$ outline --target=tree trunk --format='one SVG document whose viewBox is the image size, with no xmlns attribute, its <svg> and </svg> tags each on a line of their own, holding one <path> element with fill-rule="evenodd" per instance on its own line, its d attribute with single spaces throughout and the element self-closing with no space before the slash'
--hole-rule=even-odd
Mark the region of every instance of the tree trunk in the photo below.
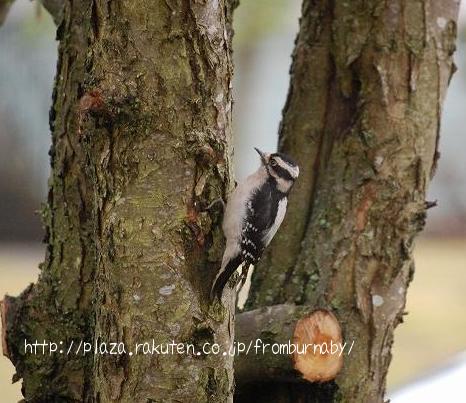
<svg viewBox="0 0 466 403">
<path fill-rule="evenodd" d="M 47 232 L 47 254 L 38 283 L 30 287 L 17 299 L 7 298 L 2 307 L 6 330 L 6 352 L 16 366 L 16 378 L 23 378 L 23 393 L 27 401 L 116 401 L 127 402 L 172 401 L 223 402 L 232 400 L 233 381 L 232 356 L 195 354 L 149 355 L 136 354 L 136 343 L 190 343 L 199 351 L 204 341 L 228 346 L 234 336 L 232 294 L 226 291 L 225 306 L 210 305 L 207 297 L 211 281 L 220 264 L 223 242 L 220 226 L 221 211 L 217 209 L 204 210 L 210 202 L 226 195 L 231 185 L 231 4 L 226 1 L 79 1 L 66 2 L 57 35 L 60 41 L 58 66 L 51 117 L 53 141 L 51 152 L 52 171 L 48 203 L 43 213 Z M 63 343 L 64 354 L 24 354 L 24 339 Z M 83 353 L 76 348 L 82 339 L 103 352 L 104 343 L 123 342 L 127 355 Z M 73 341 L 70 354 L 65 354 Z"/>
<path fill-rule="evenodd" d="M 23 392 L 27 401 L 113 401 L 130 402 L 172 401 L 221 402 L 233 400 L 232 356 L 191 353 L 143 354 L 146 346 L 185 343 L 200 353 L 205 342 L 228 348 L 234 337 L 233 294 L 227 289 L 222 304 L 209 304 L 208 291 L 222 254 L 221 211 L 206 208 L 214 199 L 225 197 L 231 186 L 231 13 L 234 1 L 155 1 L 117 2 L 69 0 L 56 16 L 60 48 L 51 119 L 53 142 L 51 153 L 52 173 L 47 207 L 43 211 L 46 232 L 47 254 L 38 283 L 27 288 L 19 298 L 6 297 L 2 305 L 4 351 L 16 366 L 16 379 L 23 378 Z M 258 328 L 238 321 L 246 341 L 263 328 L 269 337 L 282 341 L 290 337 L 298 317 L 319 307 L 333 312 L 343 328 L 344 340 L 355 345 L 335 383 L 287 382 L 293 371 L 288 361 L 272 357 L 279 371 L 266 371 L 275 379 L 263 392 L 258 382 L 238 390 L 238 401 L 271 402 L 318 401 L 382 402 L 394 328 L 401 321 L 407 288 L 413 272 L 412 251 L 414 237 L 424 225 L 426 211 L 425 192 L 436 165 L 441 107 L 452 71 L 458 5 L 455 0 L 379 2 L 375 0 L 340 3 L 317 0 L 305 0 L 293 61 L 291 85 L 281 128 L 279 149 L 298 159 L 302 173 L 293 192 L 286 221 L 255 272 L 247 307 L 253 308 L 284 303 L 298 304 L 271 307 L 272 316 L 256 311 Z M 57 353 L 34 354 L 25 352 L 24 341 L 58 343 Z M 248 377 L 256 368 L 238 359 L 238 374 Z M 84 354 L 80 341 L 88 342 L 91 351 Z"/>
<path fill-rule="evenodd" d="M 414 271 L 412 253 L 414 236 L 424 227 L 426 212 L 425 194 L 439 155 L 437 151 L 441 110 L 449 80 L 454 69 L 452 57 L 455 47 L 458 2 L 454 0 L 328 2 L 304 0 L 299 32 L 293 56 L 291 83 L 280 132 L 279 149 L 297 158 L 302 172 L 291 197 L 285 222 L 254 273 L 247 309 L 288 302 L 311 307 L 324 307 L 333 311 L 342 325 L 345 341 L 354 342 L 354 348 L 336 382 L 338 390 L 331 399 L 349 402 L 383 402 L 394 327 L 402 320 L 407 288 Z M 328 397 L 317 399 L 313 388 L 275 383 L 268 386 L 268 396 L 254 401 L 290 402 L 295 401 L 327 401 Z"/>
</svg>

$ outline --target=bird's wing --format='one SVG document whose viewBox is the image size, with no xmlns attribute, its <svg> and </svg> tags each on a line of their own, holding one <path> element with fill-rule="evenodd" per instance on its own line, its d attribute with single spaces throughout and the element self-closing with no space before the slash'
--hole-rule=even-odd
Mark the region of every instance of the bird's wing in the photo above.
<svg viewBox="0 0 466 403">
<path fill-rule="evenodd" d="M 276 212 L 272 200 L 272 189 L 268 184 L 258 189 L 252 201 L 247 203 L 246 219 L 243 223 L 242 236 L 242 247 L 244 255 L 246 261 L 252 264 L 256 263 L 261 256 L 265 246 L 264 241 L 264 236 L 273 223 Z"/>
<path fill-rule="evenodd" d="M 263 238 L 264 246 L 267 247 L 275 235 L 283 221 L 286 212 L 287 206 L 287 198 L 285 197 L 278 202 L 278 207 L 273 217 L 272 224 L 268 230 L 264 232 Z"/>
<path fill-rule="evenodd" d="M 272 199 L 272 190 L 271 186 L 267 183 L 259 189 L 255 193 L 253 200 L 248 203 L 248 209 L 247 213 L 249 221 L 254 221 L 258 230 L 260 231 L 264 231 L 272 225 L 274 216 L 273 206 Z M 254 218 L 250 217 L 254 216 Z"/>
</svg>

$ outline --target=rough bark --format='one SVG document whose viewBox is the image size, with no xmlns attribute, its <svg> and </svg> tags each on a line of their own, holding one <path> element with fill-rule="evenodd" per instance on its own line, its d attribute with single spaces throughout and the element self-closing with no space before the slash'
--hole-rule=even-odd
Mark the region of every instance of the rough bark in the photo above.
<svg viewBox="0 0 466 403">
<path fill-rule="evenodd" d="M 40 266 L 41 272 L 37 283 L 29 287 L 17 298 L 10 301 L 10 307 L 15 313 L 8 324 L 7 339 L 9 357 L 17 369 L 13 380 L 23 379 L 22 390 L 24 396 L 31 401 L 87 401 L 86 392 L 91 386 L 92 357 L 88 355 L 38 354 L 25 353 L 24 342 L 47 341 L 68 343 L 72 340 L 93 340 L 93 319 L 92 300 L 95 265 L 95 241 L 93 237 L 93 190 L 84 173 L 85 157 L 78 134 L 78 120 L 77 105 L 82 93 L 81 87 L 85 74 L 86 51 L 88 46 L 87 33 L 90 29 L 90 21 L 81 2 L 72 7 L 68 4 L 66 18 L 58 29 L 57 36 L 60 41 L 59 56 L 50 119 L 52 136 L 51 159 L 51 172 L 47 205 L 41 210 L 45 228 L 46 258 Z"/>
<path fill-rule="evenodd" d="M 383 402 L 394 328 L 402 319 L 407 288 L 414 271 L 412 253 L 414 236 L 424 227 L 426 211 L 425 194 L 438 158 L 438 141 L 441 110 L 449 80 L 454 69 L 452 57 L 455 47 L 458 2 L 453 0 L 328 2 L 305 0 L 291 68 L 291 83 L 280 132 L 279 149 L 298 159 L 302 173 L 291 196 L 288 214 L 283 225 L 254 274 L 247 307 L 252 308 L 288 302 L 312 307 L 318 305 L 332 310 L 342 324 L 345 340 L 355 342 L 353 351 L 336 382 L 339 388 L 336 400 L 356 402 Z M 309 390 L 299 390 L 292 385 L 269 385 L 274 401 L 287 402 L 312 397 Z"/>
<path fill-rule="evenodd" d="M 284 344 L 292 340 L 295 327 L 298 320 L 309 313 L 307 307 L 299 307 L 289 304 L 283 304 L 270 307 L 265 307 L 242 313 L 236 316 L 235 331 L 237 344 L 242 351 L 245 345 L 246 351 L 238 354 L 235 360 L 235 381 L 241 391 L 248 383 L 253 387 L 258 382 L 291 381 L 299 381 L 299 375 L 294 371 L 291 356 L 284 354 L 273 354 L 271 349 L 262 350 L 262 344 L 256 344 L 260 350 L 254 350 L 257 339 L 270 344 L 276 343 Z M 247 352 L 249 346 L 249 354 Z"/>
<path fill-rule="evenodd" d="M 254 388 L 256 383 L 273 382 L 304 382 L 306 377 L 321 376 L 322 366 L 315 364 L 304 373 L 296 368 L 297 351 L 301 357 L 315 357 L 320 355 L 329 361 L 338 363 L 342 361 L 346 352 L 346 347 L 343 353 L 331 354 L 325 354 L 330 341 L 341 344 L 341 330 L 338 323 L 328 311 L 320 310 L 309 311 L 308 307 L 289 304 L 282 304 L 257 309 L 239 314 L 236 318 L 235 329 L 236 339 L 235 380 L 240 392 L 249 387 Z M 317 322 L 323 316 L 330 317 L 331 326 L 339 329 L 338 336 L 327 339 L 314 334 L 312 330 L 323 329 Z M 319 345 L 314 354 L 312 348 L 295 350 L 298 345 L 306 344 L 308 346 L 315 343 Z M 303 324 L 313 329 L 298 335 L 297 328 Z M 335 374 L 332 374 L 331 379 L 335 378 Z"/>
<path fill-rule="evenodd" d="M 66 1 L 57 34 L 60 44 L 51 120 L 53 143 L 51 151 L 52 173 L 47 207 L 43 211 L 47 234 L 47 254 L 38 283 L 30 287 L 18 299 L 8 299 L 9 312 L 6 338 L 9 355 L 17 370 L 16 379 L 23 377 L 23 393 L 28 401 L 231 401 L 233 385 L 232 357 L 183 354 L 160 356 L 155 355 L 65 354 L 40 355 L 24 354 L 23 340 L 62 341 L 68 346 L 81 340 L 100 343 L 123 342 L 127 353 L 135 350 L 135 344 L 147 341 L 189 343 L 199 347 L 205 342 L 215 342 L 228 347 L 234 335 L 231 293 L 226 292 L 225 306 L 207 304 L 208 288 L 221 257 L 223 242 L 220 227 L 221 211 L 203 209 L 213 200 L 226 195 L 231 184 L 230 160 L 231 80 L 231 3 L 223 1 L 79 1 Z"/>
<path fill-rule="evenodd" d="M 231 294 L 227 290 L 223 305 L 207 303 L 208 288 L 222 252 L 219 211 L 203 211 L 210 201 L 225 196 L 231 184 L 230 159 L 231 1 L 115 1 L 66 1 L 57 34 L 61 44 L 51 117 L 53 144 L 51 151 L 52 171 L 48 204 L 43 213 L 46 229 L 47 254 L 38 283 L 27 288 L 19 298 L 7 298 L 2 306 L 7 353 L 23 381 L 23 392 L 28 401 L 229 401 L 232 396 L 232 358 L 228 355 L 212 356 L 181 354 L 163 356 L 24 354 L 23 341 L 64 341 L 123 342 L 128 353 L 136 344 L 154 339 L 155 343 L 186 342 L 200 348 L 205 341 L 228 346 L 234 336 Z M 259 391 L 258 383 L 241 389 L 237 401 L 383 401 L 394 328 L 401 321 L 407 288 L 413 272 L 412 250 L 414 237 L 425 225 L 425 191 L 436 166 L 441 107 L 452 71 L 458 4 L 453 0 L 327 2 L 322 0 L 305 0 L 293 61 L 291 85 L 282 123 L 279 148 L 297 159 L 303 171 L 290 200 L 288 218 L 254 274 L 249 308 L 287 302 L 299 304 L 305 312 L 319 305 L 333 311 L 343 327 L 345 340 L 355 345 L 336 383 L 319 384 L 276 382 Z"/>
</svg>

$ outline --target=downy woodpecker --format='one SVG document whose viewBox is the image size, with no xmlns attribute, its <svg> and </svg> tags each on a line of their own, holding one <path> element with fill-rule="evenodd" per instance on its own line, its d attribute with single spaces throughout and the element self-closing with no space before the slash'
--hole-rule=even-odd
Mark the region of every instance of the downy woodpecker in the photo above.
<svg viewBox="0 0 466 403">
<path fill-rule="evenodd" d="M 264 250 L 269 244 L 283 221 L 287 207 L 288 195 L 299 174 L 299 167 L 291 158 L 281 153 L 267 154 L 255 148 L 261 159 L 261 167 L 242 183 L 238 185 L 229 198 L 226 207 L 223 222 L 223 229 L 226 239 L 226 247 L 223 257 L 221 267 L 213 283 L 211 294 L 212 298 L 216 297 L 220 299 L 224 288 L 227 282 L 239 266 L 243 266 L 243 277 L 250 266 L 258 262 Z"/>
</svg>

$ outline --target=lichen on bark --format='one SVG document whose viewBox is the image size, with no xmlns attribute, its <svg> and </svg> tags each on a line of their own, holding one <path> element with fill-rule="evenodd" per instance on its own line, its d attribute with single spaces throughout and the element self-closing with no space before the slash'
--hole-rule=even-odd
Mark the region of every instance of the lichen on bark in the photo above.
<svg viewBox="0 0 466 403">
<path fill-rule="evenodd" d="M 279 149 L 295 157 L 303 170 L 290 199 L 289 212 L 281 229 L 255 271 L 247 307 L 252 308 L 286 302 L 330 308 L 342 323 L 346 340 L 355 341 L 355 349 L 338 378 L 339 398 L 343 401 L 383 401 L 394 328 L 401 321 L 407 288 L 413 274 L 412 250 L 414 237 L 423 228 L 426 212 L 425 195 L 436 162 L 441 108 L 452 69 L 458 3 L 452 0 L 438 1 L 390 1 L 359 1 L 342 3 L 304 1 L 299 31 L 293 56 L 290 89 L 280 130 Z M 277 387 L 277 401 L 289 401 L 294 393 L 302 396 L 306 392 L 290 392 L 290 388 Z"/>
<path fill-rule="evenodd" d="M 233 338 L 233 305 L 211 308 L 207 298 L 209 285 L 219 264 L 223 240 L 220 228 L 220 211 L 204 209 L 214 199 L 226 196 L 231 186 L 231 9 L 230 2 L 155 1 L 92 1 L 66 2 L 57 35 L 60 45 L 51 121 L 53 135 L 51 180 L 48 204 L 43 213 L 47 228 L 47 255 L 39 282 L 15 301 L 16 316 L 8 333 L 8 345 L 17 347 L 22 338 L 42 338 L 53 341 L 125 342 L 126 353 L 145 341 L 191 343 L 200 349 L 203 342 L 217 342 L 226 347 Z M 233 361 L 230 356 L 180 355 L 103 355 L 36 357 L 20 354 L 19 349 L 11 357 L 23 382 L 25 398 L 35 401 L 193 401 L 230 401 L 233 389 Z"/>
</svg>

